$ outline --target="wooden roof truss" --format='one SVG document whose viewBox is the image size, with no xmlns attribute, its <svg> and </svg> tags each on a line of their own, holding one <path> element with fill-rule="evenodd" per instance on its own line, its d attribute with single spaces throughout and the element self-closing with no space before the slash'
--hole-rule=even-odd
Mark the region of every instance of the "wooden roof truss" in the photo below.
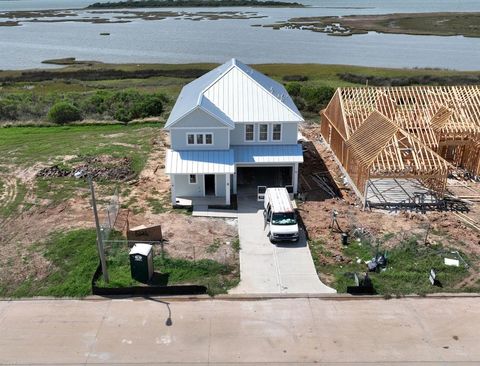
<svg viewBox="0 0 480 366">
<path fill-rule="evenodd" d="M 349 137 L 375 109 L 409 133 L 414 135 L 426 145 L 435 150 L 438 148 L 440 139 L 467 139 L 472 141 L 480 139 L 480 86 L 412 86 L 410 87 L 380 87 L 346 88 L 340 89 L 340 94 L 343 107 L 346 127 Z"/>
<path fill-rule="evenodd" d="M 346 142 L 351 152 L 358 162 L 368 169 L 370 177 L 386 177 L 393 176 L 398 177 L 425 176 L 439 175 L 444 176 L 448 173 L 449 164 L 435 152 L 414 136 L 410 134 L 384 115 L 375 109 L 365 120 L 361 126 L 357 129 Z"/>
</svg>

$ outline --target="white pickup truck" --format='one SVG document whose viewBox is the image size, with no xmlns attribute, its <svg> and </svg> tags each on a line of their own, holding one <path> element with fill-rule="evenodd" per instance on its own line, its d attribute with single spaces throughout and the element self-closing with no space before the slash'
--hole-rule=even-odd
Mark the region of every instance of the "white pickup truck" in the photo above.
<svg viewBox="0 0 480 366">
<path fill-rule="evenodd" d="M 268 234 L 271 242 L 288 241 L 297 242 L 299 239 L 299 231 L 296 214 L 294 209 L 288 192 L 286 188 L 267 188 L 264 199 L 264 215 L 265 223 L 269 225 L 269 232 Z"/>
</svg>

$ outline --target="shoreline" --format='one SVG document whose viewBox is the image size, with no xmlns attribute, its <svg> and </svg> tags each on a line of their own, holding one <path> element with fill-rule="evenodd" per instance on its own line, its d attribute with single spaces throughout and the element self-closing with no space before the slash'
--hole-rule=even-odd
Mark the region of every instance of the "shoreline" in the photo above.
<svg viewBox="0 0 480 366">
<path fill-rule="evenodd" d="M 252 26 L 262 26 L 276 30 L 283 29 L 291 29 L 306 30 L 320 33 L 324 33 L 330 36 L 338 36 L 342 37 L 368 33 L 373 32 L 387 34 L 394 34 L 449 37 L 450 36 L 459 36 L 476 38 L 480 37 L 480 12 L 432 12 L 428 13 L 400 13 L 364 15 L 330 16 L 301 17 L 291 18 L 284 22 L 262 25 L 257 24 Z"/>
</svg>

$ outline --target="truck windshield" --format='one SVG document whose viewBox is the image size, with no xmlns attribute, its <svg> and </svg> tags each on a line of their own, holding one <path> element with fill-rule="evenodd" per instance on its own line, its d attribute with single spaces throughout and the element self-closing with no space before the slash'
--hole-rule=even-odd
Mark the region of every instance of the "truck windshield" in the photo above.
<svg viewBox="0 0 480 366">
<path fill-rule="evenodd" d="M 274 225 L 295 225 L 297 222 L 295 216 L 296 215 L 293 212 L 289 213 L 273 213 L 271 223 Z"/>
</svg>

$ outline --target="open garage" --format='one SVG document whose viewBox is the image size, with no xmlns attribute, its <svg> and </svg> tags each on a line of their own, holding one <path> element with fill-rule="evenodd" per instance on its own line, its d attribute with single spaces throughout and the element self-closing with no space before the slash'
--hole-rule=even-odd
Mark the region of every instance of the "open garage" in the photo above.
<svg viewBox="0 0 480 366">
<path fill-rule="evenodd" d="M 284 187 L 293 184 L 292 179 L 292 166 L 278 166 L 272 167 L 273 166 L 258 167 L 260 166 L 253 167 L 244 166 L 240 167 L 237 167 L 237 187 L 238 193 L 252 193 L 256 192 L 257 186 L 278 187 Z"/>
</svg>

